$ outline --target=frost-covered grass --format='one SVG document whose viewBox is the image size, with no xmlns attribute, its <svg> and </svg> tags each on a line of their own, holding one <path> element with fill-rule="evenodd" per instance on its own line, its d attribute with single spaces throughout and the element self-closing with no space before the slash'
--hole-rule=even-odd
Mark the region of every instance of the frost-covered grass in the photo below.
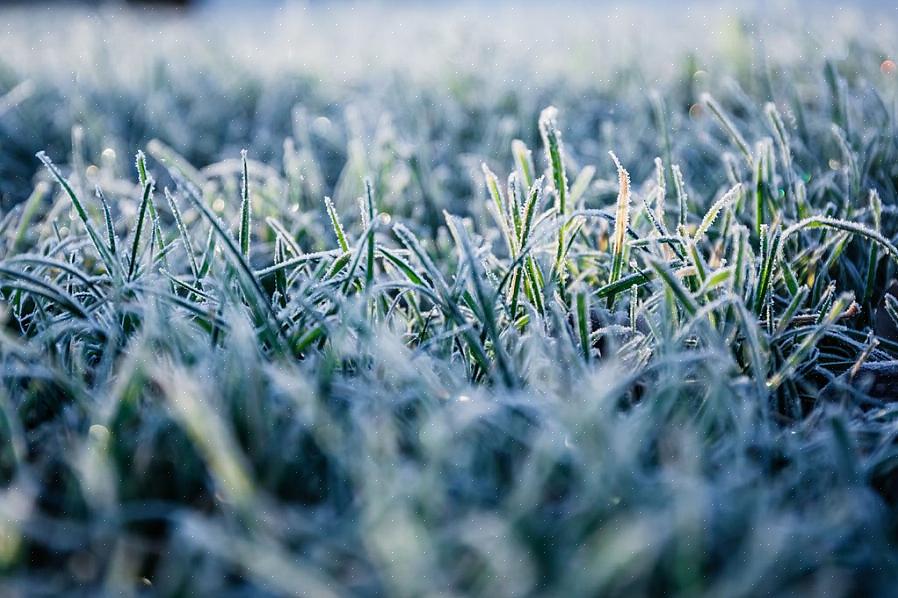
<svg viewBox="0 0 898 598">
<path fill-rule="evenodd" d="M 843 19 L 831 57 L 815 52 L 812 34 L 770 27 L 728 27 L 724 48 L 691 55 L 680 45 L 669 69 L 637 53 L 610 64 L 571 49 L 587 43 L 582 23 L 549 55 L 571 59 L 528 81 L 528 57 L 483 23 L 473 33 L 486 63 L 451 68 L 429 47 L 418 73 L 375 58 L 377 69 L 347 75 L 293 58 L 257 71 L 200 41 L 185 64 L 175 45 L 137 47 L 151 35 L 129 23 L 85 23 L 68 15 L 48 56 L 24 64 L 35 25 L 20 21 L 0 54 L 0 179 L 4 210 L 0 223 L 0 568 L 2 593 L 157 593 L 163 595 L 757 595 L 798 593 L 891 595 L 898 580 L 898 302 L 885 292 L 898 266 L 898 148 L 894 51 Z M 159 39 L 209 28 L 158 21 Z M 64 74 L 80 47 L 92 68 Z M 133 61 L 124 71 L 114 50 Z"/>
</svg>

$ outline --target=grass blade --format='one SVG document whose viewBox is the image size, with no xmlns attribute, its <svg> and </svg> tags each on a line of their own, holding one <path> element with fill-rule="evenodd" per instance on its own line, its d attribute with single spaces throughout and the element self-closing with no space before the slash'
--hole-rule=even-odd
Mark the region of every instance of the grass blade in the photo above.
<svg viewBox="0 0 898 598">
<path fill-rule="evenodd" d="M 243 149 L 241 152 L 242 170 L 241 201 L 241 209 L 240 226 L 238 238 L 241 252 L 245 260 L 249 260 L 251 227 L 251 214 L 252 212 L 251 199 L 249 191 L 249 180 L 247 160 L 247 150 Z"/>
<path fill-rule="evenodd" d="M 37 156 L 50 172 L 64 190 L 69 197 L 75 209 L 85 228 L 92 243 L 112 276 L 117 279 L 122 274 L 116 261 L 102 241 L 101 238 L 93 226 L 86 211 L 69 183 L 62 175 L 47 155 L 43 152 L 39 152 Z"/>
</svg>

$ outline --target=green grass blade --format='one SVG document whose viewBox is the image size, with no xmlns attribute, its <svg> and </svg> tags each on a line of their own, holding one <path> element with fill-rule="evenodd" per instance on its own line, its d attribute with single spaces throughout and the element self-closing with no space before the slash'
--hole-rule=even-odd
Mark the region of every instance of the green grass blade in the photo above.
<svg viewBox="0 0 898 598">
<path fill-rule="evenodd" d="M 167 187 L 163 190 L 171 212 L 175 220 L 185 252 L 188 258 L 188 262 L 195 280 L 199 280 L 199 267 L 196 261 L 196 257 L 194 252 L 190 235 L 183 220 L 183 217 L 175 199 L 171 194 Z"/>
<path fill-rule="evenodd" d="M 324 199 L 326 210 L 339 245 L 340 249 L 344 252 L 349 252 L 349 245 L 344 231 L 333 203 L 330 197 L 325 197 Z"/>
<path fill-rule="evenodd" d="M 713 97 L 710 94 L 704 93 L 701 98 L 702 102 L 711 112 L 722 128 L 727 134 L 735 145 L 743 155 L 749 167 L 753 166 L 754 161 L 748 145 L 729 117 Z"/>
<path fill-rule="evenodd" d="M 525 187 L 530 188 L 534 182 L 534 165 L 532 157 L 532 152 L 527 147 L 523 141 L 516 139 L 512 141 L 512 153 L 518 173 Z"/>
<path fill-rule="evenodd" d="M 121 271 L 116 261 L 103 242 L 100 236 L 94 228 L 84 207 L 71 186 L 47 155 L 43 152 L 39 152 L 37 156 L 50 172 L 64 190 L 69 197 L 90 238 L 90 239 L 105 265 L 110 274 L 116 279 L 120 279 Z"/>
<path fill-rule="evenodd" d="M 694 316 L 698 310 L 698 306 L 694 299 L 677 277 L 668 267 L 665 263 L 656 258 L 649 256 L 647 259 L 649 265 L 663 282 L 671 291 L 677 300 L 690 316 Z"/>
<path fill-rule="evenodd" d="M 630 175 L 622 166 L 614 152 L 609 152 L 617 170 L 619 187 L 616 204 L 614 230 L 612 240 L 613 265 L 610 277 L 609 284 L 614 282 L 620 277 L 623 261 L 627 228 L 629 224 L 630 200 Z"/>
<path fill-rule="evenodd" d="M 365 228 L 369 230 L 366 236 L 367 240 L 367 249 L 365 275 L 365 288 L 370 288 L 374 280 L 376 242 L 375 235 L 375 229 L 377 221 L 377 215 L 373 184 L 370 178 L 366 177 L 364 181 L 368 224 L 365 224 Z"/>
<path fill-rule="evenodd" d="M 144 223 L 147 207 L 152 190 L 153 183 L 148 181 L 144 184 L 141 202 L 137 214 L 137 218 L 133 235 L 132 245 L 127 276 L 128 281 L 132 280 L 136 271 L 139 256 L 138 254 Z"/>
<path fill-rule="evenodd" d="M 238 238 L 240 249 L 244 259 L 249 259 L 250 251 L 251 222 L 252 210 L 251 199 L 249 191 L 249 180 L 247 158 L 247 150 L 243 149 L 241 152 L 242 174 L 241 195 L 240 226 Z"/>
</svg>

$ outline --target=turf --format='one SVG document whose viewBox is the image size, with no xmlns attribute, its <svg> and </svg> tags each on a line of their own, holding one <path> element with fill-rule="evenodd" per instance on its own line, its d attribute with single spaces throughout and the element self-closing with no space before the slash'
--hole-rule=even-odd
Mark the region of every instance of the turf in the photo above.
<svg viewBox="0 0 898 598">
<path fill-rule="evenodd" d="M 14 594 L 329 595 L 890 595 L 898 585 L 898 300 L 886 292 L 898 266 L 896 69 L 887 44 L 854 28 L 837 32 L 844 54 L 765 54 L 764 40 L 779 36 L 810 49 L 812 34 L 744 23 L 728 32 L 726 52 L 680 53 L 666 76 L 638 55 L 607 66 L 609 77 L 591 77 L 592 58 L 573 59 L 526 85 L 513 74 L 531 58 L 499 52 L 507 78 L 474 63 L 454 73 L 425 49 L 423 72 L 403 71 L 384 58 L 371 73 L 327 77 L 293 57 L 258 73 L 205 43 L 186 65 L 163 60 L 175 47 L 128 49 L 139 73 L 129 81 L 118 65 L 70 80 L 51 64 L 11 62 L 30 53 L 28 26 L 6 40 L 0 71 L 0 186 L 4 209 L 0 224 L 0 590 Z M 147 41 L 131 22 L 107 24 L 110 40 L 99 51 L 87 41 L 104 28 L 67 14 L 54 24 L 64 41 L 72 28 L 98 65 L 129 36 Z M 473 52 L 488 56 L 497 31 L 487 26 Z M 162 19 L 159 38 L 183 32 L 183 24 Z M 570 57 L 577 52 L 561 46 L 542 56 Z M 587 39 L 571 24 L 572 47 Z"/>
</svg>

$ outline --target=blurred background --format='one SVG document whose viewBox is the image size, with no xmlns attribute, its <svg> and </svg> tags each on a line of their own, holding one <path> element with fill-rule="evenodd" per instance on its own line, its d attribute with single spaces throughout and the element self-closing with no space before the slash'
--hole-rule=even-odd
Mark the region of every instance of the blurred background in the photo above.
<svg viewBox="0 0 898 598">
<path fill-rule="evenodd" d="M 249 2 L 245 0 L 0 0 L 0 5 L 25 4 L 35 6 L 57 4 L 65 4 L 91 6 L 108 5 L 137 5 L 163 7 L 188 7 L 194 9 L 207 8 L 238 7 L 242 9 L 262 7 L 274 7 L 300 3 L 321 5 L 362 4 L 345 0 L 253 0 Z M 769 10 L 792 5 L 801 5 L 811 8 L 822 5 L 849 8 L 855 7 L 882 8 L 889 10 L 896 10 L 895 3 L 889 0 L 855 0 L 851 2 L 841 2 L 837 0 L 750 0 L 743 2 L 715 2 L 711 0 L 688 0 L 675 3 L 678 8 L 700 4 L 715 6 L 727 5 L 732 6 L 755 7 Z M 663 6 L 672 4 L 663 0 L 642 0 L 626 2 L 616 2 L 605 0 L 590 2 L 586 0 L 565 0 L 560 4 L 601 5 L 607 6 L 616 4 L 621 5 Z M 378 4 L 387 6 L 392 5 L 446 6 L 459 3 L 443 1 L 427 2 L 408 0 L 381 0 Z M 505 3 L 525 6 L 539 4 L 534 0 L 526 0 L 522 2 L 470 0 L 461 4 L 488 6 Z"/>
<path fill-rule="evenodd" d="M 896 55 L 896 7 L 891 3 L 872 0 L 851 3 L 796 1 L 717 2 L 694 0 L 674 4 L 657 0 L 638 2 L 357 2 L 277 0 L 97 0 L 46 2 L 0 0 L 0 150 L 8 157 L 0 163 L 0 209 L 27 199 L 39 168 L 34 153 L 42 149 L 63 159 L 79 147 L 87 164 L 99 162 L 101 154 L 127 156 L 152 139 L 160 139 L 196 165 L 207 165 L 247 148 L 260 161 L 282 161 L 284 138 L 291 133 L 320 149 L 323 180 L 331 186 L 338 182 L 354 139 L 365 151 L 383 131 L 393 128 L 399 153 L 406 147 L 431 147 L 425 163 L 442 164 L 434 179 L 465 180 L 475 152 L 504 158 L 512 136 L 535 142 L 538 111 L 548 104 L 595 116 L 571 125 L 571 151 L 585 161 L 603 161 L 608 144 L 637 153 L 639 144 L 618 137 L 638 129 L 653 90 L 661 90 L 674 110 L 674 126 L 693 126 L 689 110 L 707 88 L 759 91 L 765 83 L 752 73 L 788 68 L 817 75 L 827 60 L 846 60 L 851 54 L 876 66 Z M 615 97 L 638 98 L 623 105 Z"/>
</svg>

